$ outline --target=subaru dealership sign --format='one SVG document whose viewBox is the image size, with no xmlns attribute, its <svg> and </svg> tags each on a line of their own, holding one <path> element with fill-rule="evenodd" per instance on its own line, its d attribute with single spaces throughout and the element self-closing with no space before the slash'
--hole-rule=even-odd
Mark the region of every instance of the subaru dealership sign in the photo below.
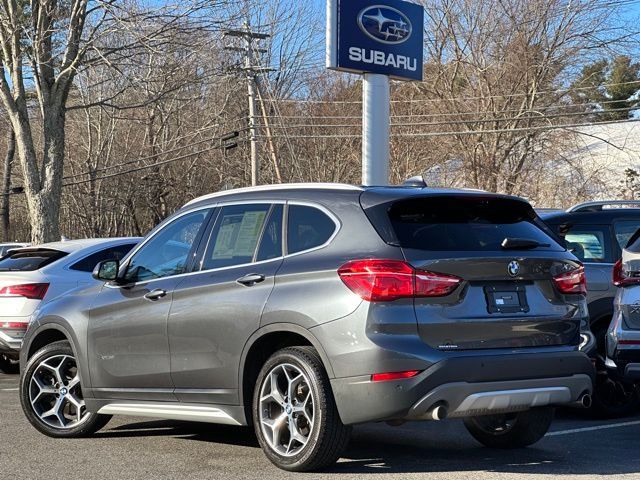
<svg viewBox="0 0 640 480">
<path fill-rule="evenodd" d="M 393 78 L 403 80 L 422 80 L 423 52 L 423 6 L 400 0 L 328 0 L 327 14 L 328 18 L 327 45 L 327 68 L 356 73 L 374 73 L 387 75 Z"/>
</svg>

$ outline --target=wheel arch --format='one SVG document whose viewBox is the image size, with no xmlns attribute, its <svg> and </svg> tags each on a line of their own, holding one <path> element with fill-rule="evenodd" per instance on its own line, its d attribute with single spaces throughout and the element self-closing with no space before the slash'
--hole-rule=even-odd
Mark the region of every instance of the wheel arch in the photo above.
<svg viewBox="0 0 640 480">
<path fill-rule="evenodd" d="M 55 319 L 50 318 L 45 322 L 38 326 L 33 332 L 29 332 L 27 342 L 23 343 L 20 354 L 21 371 L 29 360 L 38 350 L 51 343 L 58 341 L 66 341 L 69 343 L 80 368 L 80 372 L 85 384 L 89 387 L 89 378 L 87 366 L 82 360 L 77 345 L 77 341 L 72 332 L 59 323 L 55 322 Z"/>
<path fill-rule="evenodd" d="M 265 361 L 278 350 L 287 346 L 306 345 L 314 347 L 320 356 L 329 378 L 335 377 L 327 355 L 317 338 L 307 329 L 295 324 L 282 323 L 268 324 L 254 333 L 246 343 L 241 356 L 238 383 L 240 390 L 239 395 L 241 404 L 245 409 L 246 419 L 248 424 L 252 423 L 251 407 L 256 379 Z"/>
</svg>

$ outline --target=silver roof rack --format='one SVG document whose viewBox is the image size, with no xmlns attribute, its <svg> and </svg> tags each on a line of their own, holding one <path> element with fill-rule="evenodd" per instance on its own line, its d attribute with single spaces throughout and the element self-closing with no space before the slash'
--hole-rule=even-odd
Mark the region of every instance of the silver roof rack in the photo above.
<svg viewBox="0 0 640 480">
<path fill-rule="evenodd" d="M 286 183 L 282 184 L 264 185 L 225 190 L 213 193 L 196 198 L 185 204 L 183 207 L 188 206 L 200 201 L 233 194 L 279 190 L 305 189 L 314 190 L 324 189 L 333 190 L 341 190 L 360 191 L 364 188 L 355 185 L 335 183 Z"/>
<path fill-rule="evenodd" d="M 581 212 L 592 212 L 613 209 L 621 209 L 625 208 L 640 209 L 640 200 L 608 200 L 606 201 L 594 201 L 581 203 L 571 207 L 566 211 L 570 213 Z"/>
</svg>

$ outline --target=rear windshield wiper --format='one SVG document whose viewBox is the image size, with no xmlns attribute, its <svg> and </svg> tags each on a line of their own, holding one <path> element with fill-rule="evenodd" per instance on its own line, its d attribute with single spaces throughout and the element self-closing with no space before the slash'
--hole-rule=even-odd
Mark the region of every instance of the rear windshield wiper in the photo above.
<svg viewBox="0 0 640 480">
<path fill-rule="evenodd" d="M 546 243 L 542 243 L 532 239 L 520 238 L 515 238 L 507 237 L 502 241 L 501 246 L 504 249 L 512 250 L 513 249 L 531 249 L 541 247 L 550 247 L 550 244 Z"/>
</svg>

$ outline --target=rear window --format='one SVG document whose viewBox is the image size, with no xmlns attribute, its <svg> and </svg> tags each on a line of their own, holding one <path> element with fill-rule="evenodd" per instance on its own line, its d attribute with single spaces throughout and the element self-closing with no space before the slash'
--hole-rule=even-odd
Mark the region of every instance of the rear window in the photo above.
<svg viewBox="0 0 640 480">
<path fill-rule="evenodd" d="M 495 251 L 502 250 L 501 245 L 505 238 L 532 240 L 548 246 L 538 246 L 536 250 L 548 250 L 561 251 L 565 250 L 543 229 L 547 229 L 529 205 L 520 201 L 501 198 L 448 197 L 430 197 L 404 200 L 394 203 L 388 211 L 390 221 L 400 246 L 405 248 L 435 251 Z"/>
<path fill-rule="evenodd" d="M 42 268 L 62 258 L 67 255 L 67 253 L 54 250 L 38 250 L 36 251 L 14 252 L 5 257 L 0 260 L 0 271 L 34 271 Z"/>
</svg>

